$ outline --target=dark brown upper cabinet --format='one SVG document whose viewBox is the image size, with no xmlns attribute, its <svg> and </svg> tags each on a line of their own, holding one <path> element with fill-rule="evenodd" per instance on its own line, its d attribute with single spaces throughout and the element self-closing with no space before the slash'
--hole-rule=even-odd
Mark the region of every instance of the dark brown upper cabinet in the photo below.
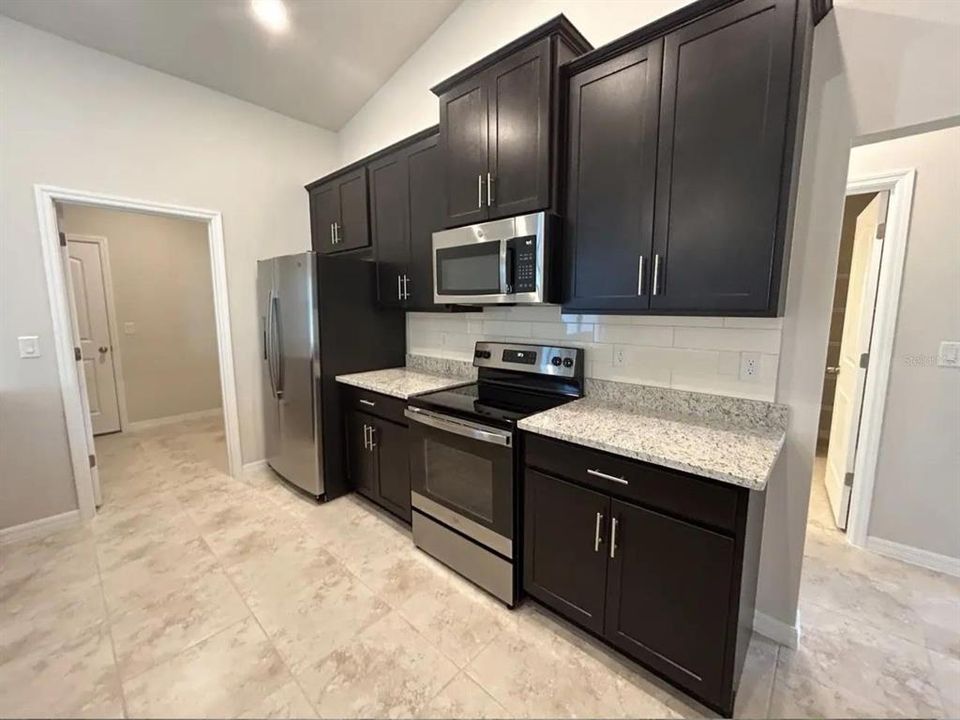
<svg viewBox="0 0 960 720">
<path fill-rule="evenodd" d="M 432 234 L 443 227 L 443 188 L 436 126 L 403 142 L 367 165 L 370 189 L 370 219 L 375 258 L 377 263 L 378 296 L 379 304 L 413 310 L 437 310 L 442 308 L 433 304 Z"/>
<path fill-rule="evenodd" d="M 808 3 L 801 0 L 701 0 L 567 64 L 564 69 L 568 126 L 566 145 L 565 308 L 578 311 L 677 314 L 776 316 L 782 309 L 796 181 L 812 27 Z"/>
<path fill-rule="evenodd" d="M 358 167 L 331 177 L 323 178 L 307 186 L 310 202 L 312 246 L 314 250 L 325 254 L 367 248 L 370 244 L 367 203 L 367 176 L 365 167 Z"/>
<path fill-rule="evenodd" d="M 445 189 L 444 226 L 452 227 L 553 208 L 558 185 L 555 176 L 557 166 L 559 65 L 592 48 L 569 21 L 561 15 L 431 89 L 440 99 L 440 155 Z"/>
</svg>

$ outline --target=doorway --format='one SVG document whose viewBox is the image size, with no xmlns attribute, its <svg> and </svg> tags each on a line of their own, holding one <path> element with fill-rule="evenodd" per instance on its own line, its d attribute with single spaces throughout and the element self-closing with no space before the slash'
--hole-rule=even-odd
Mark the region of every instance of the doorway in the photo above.
<svg viewBox="0 0 960 720">
<path fill-rule="evenodd" d="M 116 313 L 110 309 L 109 293 L 104 292 L 107 318 L 113 313 L 115 322 L 110 344 L 100 343 L 89 322 L 83 331 L 75 323 L 74 296 L 71 289 L 74 272 L 92 270 L 97 259 L 90 248 L 76 245 L 73 257 L 85 256 L 83 266 L 72 258 L 66 234 L 60 235 L 57 204 L 144 214 L 155 217 L 184 219 L 199 223 L 205 241 L 203 251 L 209 262 L 208 286 L 212 294 L 215 338 L 211 339 L 216 347 L 219 393 L 222 400 L 223 435 L 226 448 L 225 466 L 230 476 L 239 478 L 242 468 L 238 415 L 226 281 L 225 252 L 221 218 L 219 212 L 38 185 L 35 190 L 45 270 L 53 324 L 53 333 L 72 464 L 81 519 L 91 519 L 100 498 L 99 474 L 94 437 L 94 419 L 104 408 L 98 408 L 91 413 L 88 388 L 88 368 L 105 356 L 103 371 L 98 374 L 93 366 L 93 380 L 109 379 L 107 357 L 112 359 L 113 378 L 117 387 L 115 398 L 121 429 L 126 411 L 118 350 Z M 87 333 L 90 354 L 86 362 L 80 346 L 83 332 Z M 99 303 L 95 280 L 85 298 Z M 110 271 L 99 254 L 101 275 Z M 97 402 L 103 397 L 110 398 L 110 392 L 94 395 Z M 106 347 L 108 352 L 100 353 L 100 347 Z"/>
</svg>

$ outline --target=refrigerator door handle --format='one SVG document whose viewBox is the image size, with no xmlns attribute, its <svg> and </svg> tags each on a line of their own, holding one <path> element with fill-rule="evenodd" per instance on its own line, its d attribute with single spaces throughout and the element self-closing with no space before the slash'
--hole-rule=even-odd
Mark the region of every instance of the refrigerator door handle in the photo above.
<svg viewBox="0 0 960 720">
<path fill-rule="evenodd" d="M 271 289 L 267 299 L 267 305 L 265 315 L 264 342 L 264 358 L 266 362 L 271 392 L 276 396 L 276 388 L 275 373 L 273 361 L 273 293 Z"/>
<path fill-rule="evenodd" d="M 274 391 L 278 399 L 283 397 L 284 385 L 283 386 L 284 374 L 282 348 L 282 329 L 280 325 L 279 310 L 279 298 L 274 294 L 271 307 L 273 322 L 273 334 L 274 355 L 276 362 L 276 378 Z"/>
</svg>

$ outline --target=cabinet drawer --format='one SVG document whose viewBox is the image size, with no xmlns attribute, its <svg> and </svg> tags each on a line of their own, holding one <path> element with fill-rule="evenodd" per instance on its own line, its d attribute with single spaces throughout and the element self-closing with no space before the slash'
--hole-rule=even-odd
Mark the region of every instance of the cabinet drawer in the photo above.
<svg viewBox="0 0 960 720">
<path fill-rule="evenodd" d="M 635 501 L 678 517 L 735 533 L 739 495 L 748 490 L 599 451 L 527 433 L 525 437 L 525 464 L 616 496 Z"/>
<path fill-rule="evenodd" d="M 350 386 L 342 385 L 343 396 L 346 410 L 354 410 L 385 419 L 406 426 L 407 422 L 403 414 L 407 404 L 405 400 Z"/>
</svg>

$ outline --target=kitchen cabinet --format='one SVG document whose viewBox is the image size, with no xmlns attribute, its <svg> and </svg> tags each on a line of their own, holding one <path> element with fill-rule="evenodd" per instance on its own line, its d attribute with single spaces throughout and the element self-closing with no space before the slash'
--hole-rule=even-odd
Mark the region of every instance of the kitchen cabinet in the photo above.
<svg viewBox="0 0 960 720">
<path fill-rule="evenodd" d="M 432 233 L 442 228 L 443 192 L 436 127 L 404 142 L 402 146 L 371 162 L 368 166 L 370 189 L 370 220 L 378 275 L 378 298 L 381 305 L 399 307 L 409 310 L 440 310 L 433 301 Z"/>
<path fill-rule="evenodd" d="M 776 315 L 781 311 L 798 165 L 801 124 L 812 35 L 809 3 L 793 0 L 701 0 L 569 63 L 564 69 L 568 131 L 565 255 L 565 309 L 582 311 L 669 314 Z"/>
<path fill-rule="evenodd" d="M 434 87 L 440 106 L 440 154 L 445 190 L 444 225 L 452 227 L 547 209 L 554 205 L 558 159 L 558 68 L 561 63 L 589 50 L 591 46 L 569 22 L 561 15 Z"/>
<path fill-rule="evenodd" d="M 524 590 L 541 603 L 574 622 L 721 713 L 730 716 L 752 628 L 764 500 L 762 493 L 531 434 L 524 434 Z"/>
<path fill-rule="evenodd" d="M 524 525 L 524 585 L 528 592 L 549 600 L 552 606 L 564 608 L 563 614 L 595 632 L 602 632 L 606 599 L 607 547 L 601 532 L 609 517 L 610 500 L 607 496 L 568 482 L 528 469 L 525 482 Z"/>
<path fill-rule="evenodd" d="M 407 522 L 411 522 L 409 454 L 406 424 L 398 421 L 403 417 L 405 401 L 354 388 L 340 388 L 345 398 L 344 406 L 346 414 L 348 471 L 353 488 L 370 500 Z"/>
<path fill-rule="evenodd" d="M 366 248 L 371 244 L 368 224 L 366 167 L 360 167 L 341 172 L 332 177 L 323 178 L 307 186 L 310 202 L 312 245 L 314 250 L 326 254 Z"/>
</svg>

